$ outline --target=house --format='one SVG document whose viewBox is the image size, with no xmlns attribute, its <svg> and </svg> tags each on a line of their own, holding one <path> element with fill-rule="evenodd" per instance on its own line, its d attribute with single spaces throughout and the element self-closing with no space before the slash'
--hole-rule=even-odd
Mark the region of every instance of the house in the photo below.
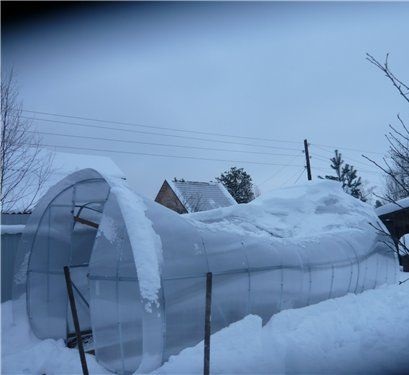
<svg viewBox="0 0 409 375">
<path fill-rule="evenodd" d="M 165 180 L 162 185 L 155 199 L 155 201 L 172 210 L 180 214 L 211 210 L 217 208 L 231 206 L 237 204 L 237 203 L 227 190 L 221 183 L 215 182 L 202 182 L 179 180 L 175 179 L 173 180 Z"/>
</svg>

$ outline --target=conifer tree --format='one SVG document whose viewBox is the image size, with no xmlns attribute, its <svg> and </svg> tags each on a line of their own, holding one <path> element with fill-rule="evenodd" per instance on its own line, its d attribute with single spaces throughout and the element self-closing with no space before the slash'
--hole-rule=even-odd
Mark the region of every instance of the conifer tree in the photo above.
<svg viewBox="0 0 409 375">
<path fill-rule="evenodd" d="M 253 185 L 251 176 L 241 168 L 232 167 L 229 171 L 226 171 L 219 176 L 221 177 L 216 177 L 217 181 L 222 183 L 233 197 L 237 203 L 247 203 L 254 199 Z"/>
<path fill-rule="evenodd" d="M 341 182 L 343 190 L 349 194 L 365 202 L 367 200 L 365 196 L 362 184 L 361 177 L 358 177 L 358 171 L 351 165 L 347 163 L 344 164 L 344 160 L 342 158 L 342 154 L 337 150 L 335 150 L 335 156 L 329 160 L 332 162 L 331 167 L 335 172 L 336 176 L 327 175 L 323 178 Z"/>
</svg>

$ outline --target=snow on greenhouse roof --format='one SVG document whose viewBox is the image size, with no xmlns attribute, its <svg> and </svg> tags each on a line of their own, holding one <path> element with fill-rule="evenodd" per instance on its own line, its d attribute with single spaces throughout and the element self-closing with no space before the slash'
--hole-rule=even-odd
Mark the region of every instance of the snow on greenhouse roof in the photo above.
<svg viewBox="0 0 409 375">
<path fill-rule="evenodd" d="M 238 205 L 234 199 L 223 185 L 223 184 L 216 182 L 177 181 L 167 180 L 172 189 L 189 213 L 203 211 L 211 210 L 216 208 L 232 206 L 233 205 Z"/>
<path fill-rule="evenodd" d="M 149 312 L 151 308 L 150 303 L 157 303 L 161 284 L 160 273 L 161 275 L 161 266 L 163 262 L 162 245 L 160 237 L 153 229 L 151 220 L 145 214 L 147 208 L 142 197 L 133 192 L 125 181 L 121 180 L 112 180 L 112 178 L 106 178 L 111 186 L 111 191 L 116 197 L 121 210 L 132 248 L 140 285 L 141 296 L 149 302 L 144 306 Z"/>
<path fill-rule="evenodd" d="M 384 215 L 395 211 L 400 211 L 398 210 L 409 208 L 409 197 L 401 199 L 395 202 L 389 203 L 379 207 L 375 210 L 378 216 Z"/>
<path fill-rule="evenodd" d="M 85 154 L 76 154 L 52 151 L 50 150 L 43 150 L 40 154 L 45 161 L 49 159 L 52 161 L 51 168 L 51 173 L 38 193 L 33 205 L 31 203 L 36 192 L 35 188 L 25 191 L 24 197 L 19 199 L 19 201 L 10 208 L 4 207 L 4 212 L 11 213 L 20 213 L 24 211 L 30 211 L 35 205 L 36 201 L 48 191 L 50 187 L 54 186 L 59 181 L 69 174 L 82 169 L 91 168 L 104 175 L 115 178 L 125 178 L 124 174 L 120 169 L 109 157 Z M 27 185 L 32 182 L 27 179 Z"/>
<path fill-rule="evenodd" d="M 368 228 L 368 222 L 377 222 L 378 218 L 373 207 L 345 193 L 338 182 L 324 180 L 311 182 L 305 184 L 274 190 L 259 197 L 247 204 L 218 209 L 210 211 L 188 214 L 186 217 L 191 223 L 200 228 L 210 228 L 215 231 L 227 231 L 260 237 L 261 236 L 280 238 L 297 238 L 315 237 L 327 232 L 342 231 L 346 229 L 363 229 Z"/>
</svg>

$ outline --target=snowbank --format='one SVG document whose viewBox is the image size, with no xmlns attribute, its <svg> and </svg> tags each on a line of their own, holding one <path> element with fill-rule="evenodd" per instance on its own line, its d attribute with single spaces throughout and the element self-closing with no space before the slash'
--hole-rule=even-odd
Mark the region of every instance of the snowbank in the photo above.
<svg viewBox="0 0 409 375">
<path fill-rule="evenodd" d="M 1 373 L 4 374 L 80 374 L 82 371 L 78 351 L 66 348 L 63 340 L 39 340 L 31 331 L 25 309 L 25 300 L 18 301 L 15 309 L 12 308 L 12 300 L 1 304 L 1 354 L 2 358 Z M 104 374 L 110 373 L 97 363 L 94 356 L 86 354 L 88 367 L 91 373 Z M 13 309 L 15 314 L 13 323 Z"/>
<path fill-rule="evenodd" d="M 409 340 L 409 301 L 407 297 L 409 292 L 409 282 L 398 286 L 397 285 L 374 290 L 370 290 L 358 295 L 350 294 L 340 298 L 329 300 L 307 307 L 283 311 L 272 317 L 263 328 L 261 320 L 258 316 L 250 315 L 213 335 L 211 339 L 211 366 L 210 370 L 212 374 L 263 373 L 285 374 L 294 373 L 372 373 L 407 373 L 409 358 L 407 354 L 407 344 Z M 203 373 L 203 341 L 197 346 L 183 350 L 179 355 L 173 357 L 154 373 L 159 374 L 188 374 Z"/>
<path fill-rule="evenodd" d="M 260 237 L 295 238 L 316 237 L 329 232 L 342 231 L 349 228 L 374 231 L 367 222 L 376 223 L 379 219 L 371 206 L 345 193 L 339 183 L 327 180 L 320 180 L 301 185 L 274 190 L 245 205 L 240 205 L 184 215 L 191 223 L 200 228 L 208 228 L 215 231 L 226 231 Z"/>
<path fill-rule="evenodd" d="M 368 291 L 358 295 L 351 294 L 337 299 L 328 300 L 308 307 L 283 311 L 277 314 L 263 327 L 258 316 L 250 315 L 213 335 L 211 339 L 211 374 L 264 373 L 392 373 L 404 372 L 409 364 L 406 345 L 409 341 L 409 298 L 409 281 L 400 286 L 396 285 Z M 15 317 L 15 326 L 13 322 L 11 301 L 2 304 L 2 374 L 67 374 L 82 373 L 77 350 L 65 348 L 62 340 L 39 340 L 30 331 L 23 304 Z M 174 356 L 154 373 L 159 374 L 198 374 L 203 372 L 203 342 L 194 347 L 183 350 L 178 356 Z M 95 356 L 87 355 L 88 366 L 91 374 L 99 374 L 108 373 L 95 360 Z M 408 274 L 402 274 L 402 278 L 406 278 Z"/>
</svg>

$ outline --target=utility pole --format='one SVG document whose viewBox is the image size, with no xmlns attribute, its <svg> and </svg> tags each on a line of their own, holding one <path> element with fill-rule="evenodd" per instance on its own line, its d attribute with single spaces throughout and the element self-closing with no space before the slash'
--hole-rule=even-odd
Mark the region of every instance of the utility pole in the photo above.
<svg viewBox="0 0 409 375">
<path fill-rule="evenodd" d="M 312 180 L 311 170 L 310 159 L 309 155 L 308 142 L 306 138 L 304 141 L 304 149 L 306 160 L 306 164 L 307 174 L 308 180 Z"/>
</svg>

